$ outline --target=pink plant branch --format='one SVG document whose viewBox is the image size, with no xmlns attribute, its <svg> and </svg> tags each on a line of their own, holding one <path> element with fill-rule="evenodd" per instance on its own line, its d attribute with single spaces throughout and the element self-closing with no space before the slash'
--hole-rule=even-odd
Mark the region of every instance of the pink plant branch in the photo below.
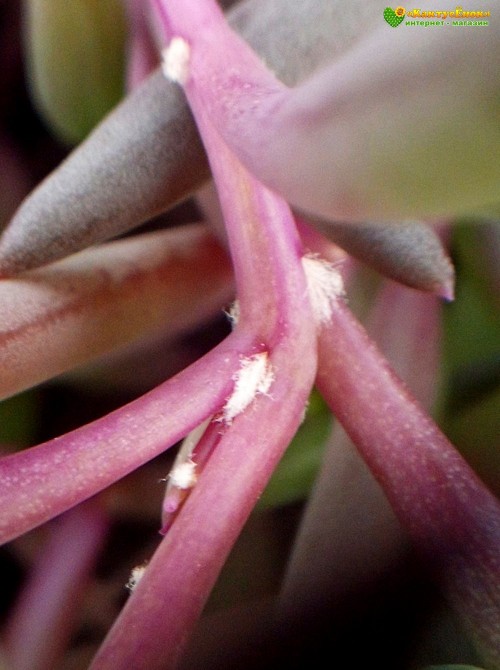
<svg viewBox="0 0 500 670">
<path fill-rule="evenodd" d="M 410 543 L 381 488 L 340 424 L 336 423 L 329 441 L 319 475 L 308 501 L 290 559 L 280 598 L 279 614 L 284 621 L 297 623 L 306 615 L 310 620 L 331 611 L 338 612 L 353 593 L 360 593 L 406 558 L 410 549 Z M 402 287 L 394 282 L 384 282 L 376 297 L 368 319 L 370 333 L 401 378 L 405 380 L 424 407 L 430 412 L 436 394 L 435 381 L 438 369 L 440 342 L 440 303 L 435 296 Z"/>
<path fill-rule="evenodd" d="M 300 357 L 301 347 L 309 343 L 305 334 L 276 348 L 270 360 L 277 371 L 271 397 L 259 396 L 248 411 L 235 419 L 234 426 L 224 435 L 211 456 L 199 480 L 153 558 L 140 582 L 94 661 L 93 668 L 118 670 L 128 668 L 139 655 L 144 668 L 174 668 L 226 558 L 242 527 L 299 423 L 312 381 L 313 367 L 309 356 Z M 294 375 L 294 384 L 289 383 L 291 368 Z M 294 361 L 292 369 L 290 359 Z"/>
<path fill-rule="evenodd" d="M 49 537 L 38 558 L 10 617 L 5 640 L 5 646 L 8 666 L 16 670 L 52 670 L 57 664 L 68 642 L 78 615 L 78 609 L 88 578 L 103 544 L 107 529 L 107 523 L 96 501 L 91 501 L 68 512 L 59 519 L 53 521 L 49 529 Z"/>
<path fill-rule="evenodd" d="M 228 553 L 284 450 L 299 425 L 315 372 L 315 329 L 300 259 L 301 248 L 290 212 L 284 203 L 258 184 L 238 163 L 221 141 L 200 101 L 197 67 L 194 63 L 186 90 L 204 141 L 218 188 L 234 264 L 241 313 L 235 331 L 258 333 L 269 357 L 273 378 L 268 392 L 256 395 L 245 409 L 238 413 L 213 450 L 195 485 L 129 601 L 94 661 L 93 668 L 127 668 L 140 651 L 142 664 L 149 668 L 174 668 Z M 171 26 L 166 4 L 161 4 L 164 22 Z M 211 20 L 209 7 L 203 19 Z"/>
<path fill-rule="evenodd" d="M 427 412 L 432 412 L 439 390 L 435 381 L 439 378 L 439 370 L 441 355 L 442 333 L 441 323 L 442 317 L 441 301 L 434 295 L 406 288 L 392 281 L 383 281 L 367 320 L 366 329 L 390 364 L 398 376 L 408 386 L 412 394 Z"/>
<path fill-rule="evenodd" d="M 241 355 L 252 350 L 256 343 L 244 333 L 234 333 L 208 354 L 154 390 L 105 417 L 65 435 L 38 446 L 0 459 L 0 505 L 3 511 L 0 523 L 0 542 L 6 542 L 57 515 L 105 488 L 171 446 L 204 420 L 218 411 L 230 393 L 233 385 L 232 377 L 239 367 Z"/>
<path fill-rule="evenodd" d="M 129 28 L 128 34 L 129 36 L 127 48 L 127 62 L 126 66 L 127 86 L 128 90 L 132 90 L 142 82 L 155 68 L 158 64 L 158 59 L 157 50 L 155 49 L 145 13 L 147 6 L 142 0 L 126 0 L 126 5 Z"/>
<path fill-rule="evenodd" d="M 29 450 L 0 459 L 1 537 L 6 541 L 90 497 L 208 421 L 207 431 L 192 454 L 195 476 L 179 504 L 167 505 L 166 535 L 91 666 L 96 670 L 174 668 L 234 541 L 301 420 L 314 379 L 387 495 L 401 522 L 427 558 L 472 629 L 486 657 L 495 667 L 499 665 L 500 577 L 500 505 L 391 372 L 384 359 L 340 301 L 341 279 L 329 264 L 303 253 L 303 246 L 287 204 L 269 186 L 307 210 L 354 220 L 363 214 L 447 210 L 451 199 L 433 202 L 433 174 L 419 172 L 425 204 L 409 189 L 393 189 L 394 200 L 380 197 L 379 167 L 381 157 L 397 177 L 408 178 L 401 166 L 418 167 L 419 146 L 402 132 L 394 142 L 394 129 L 401 131 L 401 119 L 418 121 L 429 104 L 439 129 L 446 120 L 458 85 L 485 53 L 472 36 L 465 38 L 472 60 L 443 83 L 438 75 L 454 55 L 464 64 L 464 49 L 422 34 L 409 48 L 417 63 L 438 58 L 439 68 L 422 83 L 423 99 L 408 94 L 406 80 L 394 78 L 398 57 L 407 49 L 400 32 L 390 45 L 381 30 L 310 80 L 290 90 L 267 71 L 247 45 L 227 28 L 223 14 L 213 0 L 152 0 L 160 28 L 171 43 L 165 53 L 165 74 L 182 84 L 202 136 L 219 193 L 237 288 L 239 314 L 234 333 L 202 359 L 135 402 L 79 430 Z M 485 138 L 498 139 L 494 104 L 485 98 L 477 144 L 467 145 L 472 169 L 480 163 L 487 173 L 476 193 L 467 182 L 456 203 L 459 210 L 487 201 L 498 175 L 495 161 L 484 161 Z M 46 250 L 31 260 L 22 240 L 31 223 L 9 230 L 3 241 L 9 250 L 4 274 L 52 258 L 50 235 L 38 234 Z M 148 142 L 135 156 L 155 155 L 137 182 L 139 197 L 151 182 L 151 164 L 177 166 L 147 131 Z M 130 221 L 165 204 L 164 195 L 138 203 Z M 62 312 L 75 330 L 77 307 L 61 300 Z M 101 216 L 100 238 L 117 230 L 117 221 Z M 304 233 L 312 247 L 337 253 L 319 237 Z M 153 125 L 164 132 L 176 115 L 166 124 L 159 104 Z M 69 161 L 70 183 L 80 192 L 79 170 Z M 134 104 L 121 117 L 124 127 L 137 122 Z M 459 98 L 457 118 L 466 117 L 470 101 Z M 484 41 L 496 54 L 496 28 Z M 368 133 L 373 132 L 373 152 L 365 152 Z M 86 306 L 108 289 L 100 285 Z M 437 283 L 449 293 L 451 277 Z M 146 107 L 159 97 L 154 85 Z M 168 198 L 186 192 L 183 183 Z M 97 198 L 95 211 L 108 211 Z M 94 238 L 86 232 L 76 245 Z M 180 100 L 167 86 L 164 94 Z M 457 137 L 443 133 L 445 144 Z M 85 151 L 93 164 L 91 143 Z M 493 83 L 498 78 L 487 62 Z M 117 144 L 106 145 L 113 155 Z"/>
<path fill-rule="evenodd" d="M 500 504 L 397 379 L 364 331 L 339 300 L 334 301 L 330 326 L 322 331 L 319 343 L 319 359 L 318 386 L 332 410 L 341 422 L 382 487 L 401 522 L 436 573 L 443 586 L 471 629 L 484 655 L 494 665 L 499 663 L 500 609 Z"/>
</svg>

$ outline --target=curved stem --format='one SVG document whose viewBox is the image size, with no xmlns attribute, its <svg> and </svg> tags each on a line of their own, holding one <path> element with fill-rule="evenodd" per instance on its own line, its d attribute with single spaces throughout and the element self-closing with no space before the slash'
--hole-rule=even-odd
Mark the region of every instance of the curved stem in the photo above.
<svg viewBox="0 0 500 670">
<path fill-rule="evenodd" d="M 401 522 L 438 576 L 449 596 L 468 623 L 484 654 L 495 668 L 500 662 L 500 526 L 500 504 L 432 421 L 419 406 L 389 368 L 385 360 L 364 331 L 339 300 L 333 304 L 332 320 L 329 328 L 322 331 L 319 344 L 319 360 L 318 387 L 332 410 L 341 422 L 384 490 Z"/>
<path fill-rule="evenodd" d="M 58 438 L 24 451 L 0 459 L 0 506 L 3 510 L 0 522 L 0 541 L 6 542 L 33 528 L 100 491 L 171 446 L 209 416 L 218 411 L 232 390 L 232 377 L 239 367 L 241 356 L 251 351 L 257 344 L 250 334 L 233 333 L 215 349 L 174 377 L 140 398 L 94 422 Z"/>
<path fill-rule="evenodd" d="M 97 502 L 93 500 L 68 512 L 52 523 L 48 540 L 41 552 L 10 618 L 6 634 L 6 647 L 9 666 L 18 670 L 52 670 L 57 664 L 73 631 L 74 623 L 78 615 L 78 608 L 89 576 L 104 542 L 108 525 L 105 517 Z"/>
<path fill-rule="evenodd" d="M 150 670 L 174 668 L 230 549 L 283 452 L 301 421 L 316 369 L 316 328 L 313 320 L 300 258 L 300 244 L 292 216 L 286 204 L 254 180 L 225 146 L 202 102 L 196 82 L 196 69 L 193 69 L 187 93 L 207 149 L 220 195 L 235 272 L 241 312 L 236 332 L 251 332 L 263 338 L 262 344 L 273 370 L 273 379 L 268 391 L 253 396 L 251 403 L 233 417 L 203 469 L 201 475 L 93 663 L 95 669 L 124 670 L 132 665 Z M 198 7 L 208 22 L 211 17 L 210 3 Z M 171 4 L 161 3 L 169 22 Z"/>
</svg>

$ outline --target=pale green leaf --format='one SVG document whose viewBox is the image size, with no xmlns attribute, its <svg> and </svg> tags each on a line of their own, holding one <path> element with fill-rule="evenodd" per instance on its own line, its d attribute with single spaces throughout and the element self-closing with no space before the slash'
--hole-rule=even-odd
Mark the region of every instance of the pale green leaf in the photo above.
<svg viewBox="0 0 500 670">
<path fill-rule="evenodd" d="M 35 102 L 48 123 L 62 140 L 71 144 L 79 142 L 119 100 L 123 93 L 125 22 L 123 4 L 118 0 L 26 0 L 25 39 L 29 82 Z"/>
</svg>

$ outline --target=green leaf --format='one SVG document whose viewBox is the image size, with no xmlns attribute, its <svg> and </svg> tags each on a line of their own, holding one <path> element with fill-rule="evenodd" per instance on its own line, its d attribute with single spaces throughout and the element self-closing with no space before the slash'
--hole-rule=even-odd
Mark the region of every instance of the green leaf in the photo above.
<svg viewBox="0 0 500 670">
<path fill-rule="evenodd" d="M 445 328 L 447 367 L 452 373 L 462 366 L 499 354 L 500 322 L 497 305 L 494 301 L 491 289 L 484 276 L 484 260 L 478 252 L 477 224 L 460 224 L 454 227 L 452 251 L 457 270 L 456 293 L 456 300 L 445 308 Z"/>
<path fill-rule="evenodd" d="M 447 434 L 463 455 L 486 483 L 496 494 L 500 496 L 500 451 L 498 446 L 500 431 L 500 384 L 497 380 L 497 388 L 479 400 L 463 406 L 446 418 L 445 429 Z"/>
<path fill-rule="evenodd" d="M 327 439 L 331 431 L 332 415 L 321 397 L 317 392 L 312 392 L 305 420 L 288 448 L 279 465 L 259 501 L 258 509 L 265 509 L 290 504 L 304 499 L 309 493 L 321 462 Z"/>
<path fill-rule="evenodd" d="M 467 225 L 463 224 L 454 228 L 453 243 L 453 253 L 457 268 L 456 301 L 444 308 L 445 354 L 446 386 L 442 406 L 442 421 L 446 433 L 479 474 L 497 493 L 500 489 L 500 458 L 498 452 L 498 436 L 500 428 L 500 320 L 498 316 L 498 306 L 484 270 L 484 259 L 478 252 L 478 224 Z"/>
<path fill-rule="evenodd" d="M 476 666 L 457 664 L 459 665 L 454 664 L 450 665 L 439 665 L 427 666 L 422 670 L 485 670 Z"/>
<path fill-rule="evenodd" d="M 36 439 L 36 431 L 38 426 L 39 416 L 39 396 L 37 391 L 29 391 L 0 402 L 0 445 L 11 445 L 15 447 L 22 448 L 32 444 Z"/>
<path fill-rule="evenodd" d="M 117 0 L 26 0 L 25 43 L 29 81 L 35 103 L 55 133 L 64 141 L 71 144 L 80 142 L 109 110 L 115 106 L 123 94 L 124 78 L 125 17 L 122 3 Z"/>
</svg>

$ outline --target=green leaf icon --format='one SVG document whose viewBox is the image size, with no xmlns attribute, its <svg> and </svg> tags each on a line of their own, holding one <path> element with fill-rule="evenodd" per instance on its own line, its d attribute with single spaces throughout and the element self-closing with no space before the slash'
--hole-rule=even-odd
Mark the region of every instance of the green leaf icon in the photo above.
<svg viewBox="0 0 500 670">
<path fill-rule="evenodd" d="M 404 19 L 404 11 L 399 17 L 396 13 L 392 8 L 388 7 L 383 10 L 383 16 L 385 20 L 391 27 L 395 27 L 399 26 Z"/>
</svg>

